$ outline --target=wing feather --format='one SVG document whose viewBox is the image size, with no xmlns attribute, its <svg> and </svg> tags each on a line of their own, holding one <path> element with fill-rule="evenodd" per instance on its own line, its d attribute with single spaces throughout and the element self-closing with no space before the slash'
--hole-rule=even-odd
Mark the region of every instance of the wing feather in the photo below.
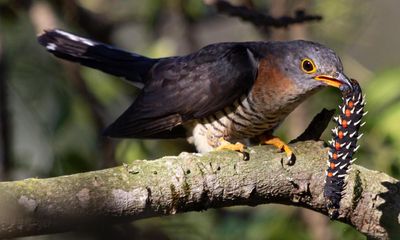
<svg viewBox="0 0 400 240">
<path fill-rule="evenodd" d="M 106 129 L 105 134 L 112 137 L 157 138 L 159 133 L 165 136 L 166 131 L 172 131 L 176 127 L 190 120 L 203 118 L 220 110 L 227 106 L 232 105 L 235 100 L 239 98 L 250 90 L 256 77 L 257 67 L 257 60 L 254 55 L 245 44 L 237 43 L 222 43 L 208 46 L 193 54 L 181 57 L 167 59 L 156 64 L 152 70 L 150 79 L 136 100 L 115 122 Z M 179 136 L 171 134 L 171 137 L 184 137 L 181 130 Z"/>
</svg>

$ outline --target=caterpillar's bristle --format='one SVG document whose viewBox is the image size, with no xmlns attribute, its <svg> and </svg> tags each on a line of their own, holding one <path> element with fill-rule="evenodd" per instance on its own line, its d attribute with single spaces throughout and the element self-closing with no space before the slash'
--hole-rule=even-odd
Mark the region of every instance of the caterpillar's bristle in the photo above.
<svg viewBox="0 0 400 240">
<path fill-rule="evenodd" d="M 361 105 L 365 106 L 366 105 L 366 101 L 364 97 L 361 102 Z"/>
<path fill-rule="evenodd" d="M 347 166 L 349 164 L 344 164 L 339 167 L 341 170 Z"/>
<path fill-rule="evenodd" d="M 346 108 L 346 106 L 344 104 L 343 107 L 341 109 L 343 114 L 345 114 Z"/>
<path fill-rule="evenodd" d="M 360 145 L 357 145 L 355 149 L 352 151 L 355 152 L 359 149 Z"/>
<path fill-rule="evenodd" d="M 335 123 L 338 122 L 338 118 L 339 117 L 335 116 L 334 115 L 333 120 Z"/>
<path fill-rule="evenodd" d="M 362 119 L 358 120 L 357 122 L 354 122 L 353 126 L 356 126 L 360 124 L 361 120 Z"/>
<path fill-rule="evenodd" d="M 357 138 L 357 140 L 360 140 L 361 138 L 364 134 L 362 132 Z"/>
</svg>

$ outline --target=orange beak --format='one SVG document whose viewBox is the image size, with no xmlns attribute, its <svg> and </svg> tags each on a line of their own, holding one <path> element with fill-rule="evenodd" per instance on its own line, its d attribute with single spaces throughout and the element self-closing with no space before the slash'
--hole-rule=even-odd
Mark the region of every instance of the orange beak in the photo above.
<svg viewBox="0 0 400 240">
<path fill-rule="evenodd" d="M 314 77 L 315 80 L 321 81 L 328 85 L 338 88 L 341 88 L 344 84 L 351 88 L 352 90 L 352 85 L 350 80 L 343 74 L 342 73 L 338 73 L 340 74 L 336 77 L 334 77 L 327 75 L 319 75 Z"/>
</svg>

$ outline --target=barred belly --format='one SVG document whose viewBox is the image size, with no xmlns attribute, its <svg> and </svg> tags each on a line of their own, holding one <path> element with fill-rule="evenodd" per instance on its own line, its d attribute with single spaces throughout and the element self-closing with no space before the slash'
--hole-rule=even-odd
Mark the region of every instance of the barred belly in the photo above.
<svg viewBox="0 0 400 240">
<path fill-rule="evenodd" d="M 233 143 L 240 142 L 247 144 L 247 139 L 258 136 L 269 130 L 276 128 L 287 114 L 284 117 L 282 114 L 265 114 L 265 112 L 257 111 L 256 106 L 250 94 L 248 97 L 243 96 L 240 100 L 235 101 L 233 105 L 222 110 L 203 119 L 194 121 L 188 130 L 191 131 L 192 138 L 191 136 L 188 141 L 194 144 L 199 152 L 209 152 L 218 146 L 220 137 Z M 259 109 L 266 109 L 265 105 Z"/>
</svg>

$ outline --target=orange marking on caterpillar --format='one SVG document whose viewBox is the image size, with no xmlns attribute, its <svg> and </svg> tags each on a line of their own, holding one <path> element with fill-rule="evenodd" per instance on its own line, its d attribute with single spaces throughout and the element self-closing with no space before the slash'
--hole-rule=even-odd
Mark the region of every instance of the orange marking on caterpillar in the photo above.
<svg viewBox="0 0 400 240">
<path fill-rule="evenodd" d="M 330 177 L 332 177 L 334 175 L 330 172 L 328 172 L 327 176 Z"/>
<path fill-rule="evenodd" d="M 338 134 L 339 139 L 342 139 L 344 135 L 342 131 L 339 131 Z"/>
<path fill-rule="evenodd" d="M 335 160 L 337 160 L 338 156 L 337 153 L 333 153 L 332 158 Z"/>
<path fill-rule="evenodd" d="M 347 128 L 348 125 L 346 120 L 342 120 L 342 127 Z"/>
<path fill-rule="evenodd" d="M 349 107 L 352 108 L 353 108 L 354 104 L 353 101 L 349 101 L 348 104 Z"/>
<path fill-rule="evenodd" d="M 336 150 L 340 150 L 340 148 L 341 148 L 339 143 L 337 141 L 335 144 L 335 148 Z"/>
<path fill-rule="evenodd" d="M 351 112 L 348 108 L 345 112 L 346 117 L 350 117 L 351 116 Z"/>
<path fill-rule="evenodd" d="M 335 169 L 335 165 L 332 161 L 330 164 L 330 168 L 333 169 Z"/>
</svg>

